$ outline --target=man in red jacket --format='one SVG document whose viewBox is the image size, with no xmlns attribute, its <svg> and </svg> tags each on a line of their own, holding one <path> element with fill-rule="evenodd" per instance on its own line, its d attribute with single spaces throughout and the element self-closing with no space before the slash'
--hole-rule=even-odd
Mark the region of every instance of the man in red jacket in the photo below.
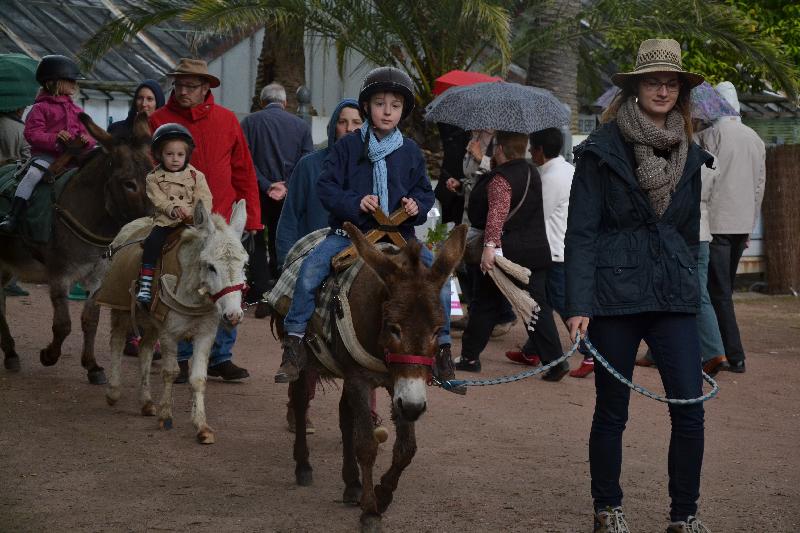
<svg viewBox="0 0 800 533">
<path fill-rule="evenodd" d="M 177 123 L 186 127 L 191 133 L 196 145 L 191 157 L 191 164 L 205 174 L 213 199 L 212 210 L 229 220 L 235 200 L 246 199 L 247 219 L 246 230 L 252 233 L 262 229 L 257 179 L 249 150 L 239 123 L 233 112 L 216 104 L 210 89 L 220 85 L 219 79 L 209 74 L 206 61 L 183 58 L 169 75 L 174 77 L 173 91 L 166 105 L 150 114 L 149 121 L 152 130 L 166 123 Z M 220 377 L 226 380 L 239 380 L 249 376 L 247 370 L 233 364 L 231 351 L 236 339 L 236 330 L 227 331 L 220 326 L 209 361 L 208 375 Z M 187 382 L 188 377 L 188 361 L 192 353 L 192 343 L 180 342 L 178 348 L 180 374 L 175 383 Z"/>
</svg>

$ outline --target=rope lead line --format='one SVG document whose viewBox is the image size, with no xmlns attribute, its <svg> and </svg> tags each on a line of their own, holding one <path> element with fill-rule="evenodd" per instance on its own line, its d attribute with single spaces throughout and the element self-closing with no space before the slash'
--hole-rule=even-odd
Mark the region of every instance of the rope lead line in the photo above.
<svg viewBox="0 0 800 533">
<path fill-rule="evenodd" d="M 587 338 L 583 343 L 589 350 L 594 358 L 616 379 L 634 391 L 644 396 L 660 402 L 675 405 L 690 405 L 704 402 L 716 396 L 719 391 L 719 385 L 707 374 L 702 371 L 702 377 L 712 388 L 709 392 L 699 397 L 690 399 L 683 399 L 667 398 L 656 394 L 640 386 L 633 383 L 619 373 L 593 346 Z M 581 340 L 580 333 L 577 333 L 575 342 L 569 350 L 556 360 L 532 370 L 525 371 L 517 374 L 484 380 L 450 380 L 443 382 L 434 379 L 434 383 L 451 392 L 455 392 L 456 388 L 464 386 L 483 386 L 503 384 L 522 380 L 545 372 L 565 361 L 577 351 Z"/>
</svg>

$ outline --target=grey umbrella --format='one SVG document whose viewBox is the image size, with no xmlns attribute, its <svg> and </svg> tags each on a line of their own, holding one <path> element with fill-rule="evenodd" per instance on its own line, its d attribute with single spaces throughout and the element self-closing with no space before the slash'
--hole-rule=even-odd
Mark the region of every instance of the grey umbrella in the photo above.
<svg viewBox="0 0 800 533">
<path fill-rule="evenodd" d="M 569 113 L 563 104 L 547 90 L 503 81 L 496 81 L 449 89 L 430 103 L 426 108 L 426 120 L 430 122 L 452 124 L 466 130 L 486 129 L 501 130 L 522 133 L 529 133 L 552 127 L 557 128 L 569 124 Z"/>
</svg>

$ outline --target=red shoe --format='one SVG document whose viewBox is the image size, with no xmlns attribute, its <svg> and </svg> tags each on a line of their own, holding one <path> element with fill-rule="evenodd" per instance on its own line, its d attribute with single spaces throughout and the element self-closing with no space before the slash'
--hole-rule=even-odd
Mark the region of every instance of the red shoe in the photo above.
<svg viewBox="0 0 800 533">
<path fill-rule="evenodd" d="M 593 360 L 591 361 L 583 360 L 579 367 L 569 372 L 569 376 L 576 378 L 585 378 L 594 371 L 594 364 Z"/>
<path fill-rule="evenodd" d="M 519 351 L 506 351 L 505 355 L 508 359 L 514 362 L 531 366 L 538 366 L 541 362 L 539 356 L 535 355 L 526 356 L 523 352 Z"/>
</svg>

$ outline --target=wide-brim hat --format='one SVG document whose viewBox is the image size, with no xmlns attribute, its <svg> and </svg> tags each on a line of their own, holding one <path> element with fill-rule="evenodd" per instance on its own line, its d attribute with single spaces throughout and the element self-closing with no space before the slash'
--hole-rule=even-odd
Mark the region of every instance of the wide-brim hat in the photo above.
<svg viewBox="0 0 800 533">
<path fill-rule="evenodd" d="M 675 72 L 688 83 L 690 88 L 700 85 L 705 80 L 702 75 L 686 71 L 682 67 L 680 43 L 672 39 L 649 39 L 642 42 L 638 51 L 634 71 L 614 74 L 611 78 L 612 82 L 619 87 L 623 87 L 632 78 L 649 73 L 668 72 Z"/>
<path fill-rule="evenodd" d="M 207 80 L 211 88 L 219 87 L 220 83 L 220 79 L 208 73 L 208 66 L 206 61 L 197 59 L 181 58 L 177 66 L 170 72 L 166 74 L 169 76 L 193 76 Z"/>
</svg>

